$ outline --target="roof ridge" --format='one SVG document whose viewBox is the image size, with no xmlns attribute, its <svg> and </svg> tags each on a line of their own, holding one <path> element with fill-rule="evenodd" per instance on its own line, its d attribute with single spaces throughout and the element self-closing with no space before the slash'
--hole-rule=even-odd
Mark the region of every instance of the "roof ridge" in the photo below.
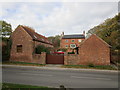
<svg viewBox="0 0 120 90">
<path fill-rule="evenodd" d="M 99 37 L 97 35 L 93 34 L 88 38 L 86 39 L 78 46 L 80 46 L 85 42 L 91 37 L 94 35 L 95 36 L 100 40 L 106 45 L 109 47 L 111 47 L 109 44 Z"/>
<path fill-rule="evenodd" d="M 34 40 L 38 41 L 49 44 L 52 44 L 46 37 L 36 32 L 35 31 L 35 30 L 27 26 L 20 25 L 32 38 Z"/>
<path fill-rule="evenodd" d="M 110 45 L 101 38 L 94 34 L 92 35 L 94 35 L 103 42 L 110 47 L 112 46 Z"/>
<path fill-rule="evenodd" d="M 85 35 L 83 34 L 66 34 L 69 35 Z"/>
</svg>

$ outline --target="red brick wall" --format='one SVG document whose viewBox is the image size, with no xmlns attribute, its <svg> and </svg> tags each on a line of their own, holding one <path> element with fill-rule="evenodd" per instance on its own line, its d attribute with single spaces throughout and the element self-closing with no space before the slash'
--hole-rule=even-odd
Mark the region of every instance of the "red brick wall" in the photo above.
<svg viewBox="0 0 120 90">
<path fill-rule="evenodd" d="M 60 47 L 63 48 L 69 49 L 68 50 L 67 52 L 72 52 L 72 48 L 71 50 L 70 45 L 71 44 L 77 44 L 75 45 L 79 46 L 81 42 L 78 42 L 79 39 L 61 39 Z M 70 46 L 68 48 L 67 48 L 64 46 L 67 45 Z M 68 42 L 65 41 L 68 40 Z M 74 40 L 74 42 L 71 41 Z M 83 40 L 85 39 L 80 39 Z"/>
<path fill-rule="evenodd" d="M 11 39 L 12 37 L 12 42 L 11 55 L 10 60 L 13 61 L 18 61 L 31 62 L 32 58 L 33 48 L 33 41 L 31 37 L 29 36 L 27 32 L 22 29 L 23 28 L 19 26 L 12 34 Z M 22 45 L 22 53 L 18 53 L 17 50 L 17 45 Z"/>
<path fill-rule="evenodd" d="M 46 54 L 47 53 L 43 52 L 40 54 L 35 54 L 33 55 L 33 59 L 32 63 L 33 63 L 46 64 Z"/>
<path fill-rule="evenodd" d="M 12 37 L 12 46 L 11 50 L 10 61 L 26 62 L 33 63 L 45 64 L 46 62 L 45 63 L 46 59 L 45 60 L 46 56 L 46 53 L 39 54 L 35 54 L 33 53 L 34 49 L 37 45 L 45 45 L 47 47 L 52 47 L 52 45 L 42 43 L 35 41 L 33 41 L 30 35 L 24 30 L 23 29 L 23 28 L 19 26 L 12 34 L 11 39 Z M 17 49 L 17 45 L 22 45 L 22 53 L 19 52 L 18 54 Z"/>
<path fill-rule="evenodd" d="M 78 65 L 80 58 L 79 60 L 79 55 L 75 54 L 68 54 L 64 55 L 64 65 Z"/>
<path fill-rule="evenodd" d="M 79 64 L 88 64 L 103 65 L 109 65 L 110 63 L 110 49 L 104 42 L 94 35 L 93 35 L 85 41 L 80 47 L 79 50 L 80 60 Z"/>
<path fill-rule="evenodd" d="M 65 65 L 87 65 L 91 64 L 98 65 L 110 65 L 110 50 L 109 46 L 107 46 L 104 42 L 94 35 L 93 34 L 90 38 L 83 42 L 85 43 L 81 44 L 80 48 L 79 49 L 79 53 L 78 55 L 74 55 L 70 54 L 71 55 L 65 55 L 64 57 L 64 61 Z"/>
</svg>

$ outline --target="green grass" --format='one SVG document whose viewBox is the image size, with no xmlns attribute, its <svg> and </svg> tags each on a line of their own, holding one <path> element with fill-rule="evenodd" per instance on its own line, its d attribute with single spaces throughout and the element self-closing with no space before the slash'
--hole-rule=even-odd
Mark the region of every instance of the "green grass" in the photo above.
<svg viewBox="0 0 120 90">
<path fill-rule="evenodd" d="M 64 65 L 61 67 L 66 68 L 79 68 L 92 69 L 102 69 L 113 70 L 117 70 L 117 69 L 110 65 L 105 65 L 107 66 L 103 65 Z"/>
<path fill-rule="evenodd" d="M 27 66 L 25 65 L 34 66 L 45 66 L 45 64 L 32 63 L 20 62 L 15 62 L 5 61 L 7 62 L 2 62 L 2 64 L 3 64 L 16 65 L 24 65 Z"/>
<path fill-rule="evenodd" d="M 7 83 L 3 83 L 2 85 L 2 89 L 4 90 L 6 88 L 47 88 L 49 87 L 39 86 L 34 86 L 30 85 L 18 84 Z"/>
</svg>

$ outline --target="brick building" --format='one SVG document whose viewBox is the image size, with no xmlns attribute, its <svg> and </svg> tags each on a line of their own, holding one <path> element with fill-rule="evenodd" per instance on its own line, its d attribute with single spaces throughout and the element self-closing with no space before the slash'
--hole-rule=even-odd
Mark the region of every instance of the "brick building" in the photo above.
<svg viewBox="0 0 120 90">
<path fill-rule="evenodd" d="M 66 55 L 64 58 L 64 64 L 67 65 L 87 65 L 91 64 L 98 65 L 110 65 L 110 48 L 111 46 L 107 44 L 107 43 L 97 36 L 93 34 L 94 35 L 92 35 L 87 39 L 83 41 L 79 47 L 79 54 L 73 55 L 75 54 L 71 55 Z"/>
<path fill-rule="evenodd" d="M 12 34 L 11 37 L 12 41 L 12 45 L 10 59 L 12 61 L 28 62 L 35 63 L 45 64 L 45 61 L 46 57 L 45 53 L 39 54 L 35 54 L 34 51 L 36 46 L 39 45 L 44 45 L 46 47 L 53 47 L 52 43 L 48 41 L 48 39 L 46 37 L 39 34 L 35 32 L 36 31 L 26 26 L 19 25 Z"/>
<path fill-rule="evenodd" d="M 60 44 L 60 48 L 66 48 L 67 50 L 67 52 L 71 52 L 77 47 L 78 47 L 85 38 L 85 32 L 82 34 L 78 34 L 68 35 L 64 35 L 64 34 L 63 32 Z"/>
</svg>

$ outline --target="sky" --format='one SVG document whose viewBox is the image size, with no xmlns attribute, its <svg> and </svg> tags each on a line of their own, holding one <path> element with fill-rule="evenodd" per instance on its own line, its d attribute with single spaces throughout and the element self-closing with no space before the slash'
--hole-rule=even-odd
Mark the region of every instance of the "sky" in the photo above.
<svg viewBox="0 0 120 90">
<path fill-rule="evenodd" d="M 82 34 L 84 30 L 86 32 L 95 26 L 100 24 L 104 22 L 106 19 L 114 17 L 118 12 L 118 2 L 77 2 L 79 1 L 73 2 L 65 2 L 61 0 L 62 1 L 56 2 L 55 1 L 49 2 L 1 2 L 0 5 L 1 10 L 0 15 L 0 20 L 4 20 L 12 25 L 13 32 L 17 26 L 20 25 L 25 25 L 34 28 L 37 33 L 38 31 L 38 33 L 48 37 L 48 36 L 52 36 L 59 35 L 63 32 L 66 34 Z"/>
</svg>

